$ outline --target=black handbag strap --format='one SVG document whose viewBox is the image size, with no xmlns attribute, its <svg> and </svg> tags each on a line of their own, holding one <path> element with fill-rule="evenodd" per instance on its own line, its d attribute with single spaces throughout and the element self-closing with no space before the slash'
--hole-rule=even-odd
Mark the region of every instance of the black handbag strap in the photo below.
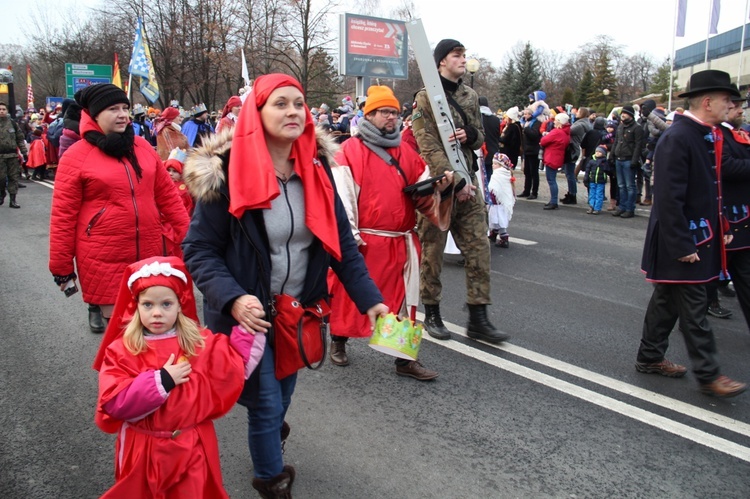
<svg viewBox="0 0 750 499">
<path fill-rule="evenodd" d="M 303 362 L 308 369 L 314 370 L 318 370 L 324 365 L 327 355 L 328 345 L 327 341 L 329 329 L 329 325 L 322 314 L 322 309 L 317 305 L 321 314 L 320 319 L 320 330 L 321 340 L 323 347 L 323 354 L 321 359 L 314 367 L 309 360 L 304 349 L 303 334 L 303 325 L 304 315 L 309 313 L 305 311 L 302 318 L 299 320 L 297 329 L 298 345 L 299 354 Z"/>
<path fill-rule="evenodd" d="M 446 91 L 445 96 L 446 94 L 446 99 L 451 106 L 453 106 L 461 117 L 465 127 L 469 122 L 467 116 L 465 112 L 450 93 Z"/>
<path fill-rule="evenodd" d="M 384 161 L 388 164 L 394 166 L 398 171 L 401 175 L 405 183 L 405 187 L 409 185 L 408 180 L 405 173 L 396 159 L 383 148 L 377 145 L 372 144 L 366 141 L 359 137 L 362 143 L 377 155 Z"/>
</svg>

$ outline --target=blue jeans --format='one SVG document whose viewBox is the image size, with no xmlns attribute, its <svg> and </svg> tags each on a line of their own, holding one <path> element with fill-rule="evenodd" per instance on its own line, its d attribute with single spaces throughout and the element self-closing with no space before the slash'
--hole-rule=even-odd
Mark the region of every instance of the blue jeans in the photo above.
<svg viewBox="0 0 750 499">
<path fill-rule="evenodd" d="M 589 188 L 589 204 L 592 209 L 596 211 L 601 211 L 604 197 L 604 193 L 606 184 L 590 183 Z"/>
<path fill-rule="evenodd" d="M 575 173 L 575 162 L 571 162 L 563 165 L 564 172 L 567 180 L 568 187 L 568 191 L 571 195 L 576 196 L 577 194 L 577 179 Z"/>
<path fill-rule="evenodd" d="M 623 211 L 628 211 L 633 212 L 635 209 L 635 202 L 637 194 L 636 179 L 636 170 L 632 168 L 630 160 L 616 160 L 616 173 L 619 190 L 619 209 Z"/>
<path fill-rule="evenodd" d="M 297 377 L 296 373 L 280 381 L 275 376 L 274 349 L 266 345 L 262 359 L 255 373 L 251 376 L 250 381 L 252 392 L 250 403 L 247 408 L 248 416 L 248 440 L 255 476 L 262 479 L 270 479 L 281 473 L 284 465 L 283 461 L 280 436 L 281 428 L 295 388 Z"/>
<path fill-rule="evenodd" d="M 558 187 L 556 178 L 558 170 L 552 168 L 548 166 L 545 166 L 546 176 L 549 185 L 550 193 L 550 204 L 558 204 Z"/>
</svg>

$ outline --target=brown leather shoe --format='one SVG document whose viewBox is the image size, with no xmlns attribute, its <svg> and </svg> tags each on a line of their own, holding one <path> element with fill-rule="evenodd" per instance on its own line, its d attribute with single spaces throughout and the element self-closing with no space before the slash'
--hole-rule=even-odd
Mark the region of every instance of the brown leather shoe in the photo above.
<svg viewBox="0 0 750 499">
<path fill-rule="evenodd" d="M 651 373 L 658 374 L 663 376 L 676 378 L 684 376 L 688 370 L 684 366 L 673 363 L 666 359 L 661 360 L 663 361 L 652 363 L 646 363 L 636 362 L 635 366 L 637 371 L 644 373 Z"/>
<path fill-rule="evenodd" d="M 416 361 L 410 361 L 406 366 L 396 365 L 396 373 L 401 376 L 409 376 L 421 381 L 425 381 L 432 380 L 438 377 L 438 373 L 436 371 L 432 371 L 422 366 L 420 362 Z"/>
<path fill-rule="evenodd" d="M 330 347 L 330 359 L 333 364 L 339 366 L 345 366 L 349 365 L 348 357 L 346 351 L 346 341 L 332 341 Z"/>
<path fill-rule="evenodd" d="M 733 380 L 724 375 L 720 375 L 717 379 L 710 383 L 706 384 L 701 384 L 700 389 L 701 393 L 718 397 L 725 398 L 733 397 L 743 393 L 748 386 L 744 383 Z"/>
</svg>

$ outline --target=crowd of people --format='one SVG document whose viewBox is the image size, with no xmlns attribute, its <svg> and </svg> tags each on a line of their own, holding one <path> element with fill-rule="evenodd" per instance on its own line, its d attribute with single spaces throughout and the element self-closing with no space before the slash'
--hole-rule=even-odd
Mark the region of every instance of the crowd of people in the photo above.
<svg viewBox="0 0 750 499">
<path fill-rule="evenodd" d="M 331 308 L 321 322 L 330 326 L 330 362 L 339 367 L 351 366 L 348 339 L 368 337 L 389 312 L 413 323 L 421 301 L 426 333 L 443 342 L 452 337 L 441 316 L 443 252 L 453 243 L 464 256 L 468 338 L 496 344 L 509 340 L 489 319 L 491 244 L 508 249 L 511 239 L 508 231 L 517 198 L 537 199 L 542 170 L 551 188 L 547 211 L 578 202 L 579 173 L 588 192 L 588 214 L 634 218 L 636 205 L 652 205 L 642 262 L 643 272 L 655 288 L 645 316 L 635 367 L 640 372 L 680 378 L 688 369 L 665 359 L 669 335 L 679 319 L 701 392 L 720 397 L 738 396 L 747 386 L 722 374 L 715 359 L 716 344 L 706 314 L 724 317 L 717 294 L 731 278 L 750 329 L 750 235 L 746 227 L 750 171 L 750 138 L 745 130 L 740 94 L 725 72 L 709 70 L 695 73 L 684 95 L 690 108 L 668 112 L 651 99 L 601 117 L 588 108 L 550 107 L 542 90 L 529 94 L 529 105 L 492 113 L 488 101 L 464 83 L 466 49 L 458 40 L 444 39 L 434 48 L 434 61 L 450 105 L 461 170 L 449 161 L 426 88 L 417 93 L 413 104 L 400 103 L 389 86 L 374 85 L 355 101 L 346 96 L 338 107 L 308 108 L 300 82 L 279 73 L 259 76 L 251 90 L 229 99 L 220 114 L 198 104 L 188 116 L 175 105 L 159 110 L 132 103 L 121 89 L 108 83 L 83 88 L 51 113 L 16 121 L 9 119 L 7 106 L 0 102 L 0 205 L 10 193 L 10 206 L 16 209 L 20 172 L 29 180 L 44 180 L 53 164 L 56 170 L 50 221 L 50 269 L 56 285 L 69 296 L 81 289 L 92 333 L 104 333 L 94 365 L 101 376 L 95 423 L 106 432 L 117 433 L 115 483 L 105 497 L 140 491 L 144 497 L 225 497 L 213 420 L 227 413 L 236 401 L 246 408 L 254 488 L 263 498 L 290 498 L 297 471 L 283 460 L 283 446 L 292 429 L 285 419 L 296 386 L 298 365 L 286 372 L 292 353 L 281 343 L 285 296 L 294 307 Z M 426 382 L 439 376 L 420 360 L 395 358 L 395 374 Z M 193 284 L 203 293 L 203 321 L 197 316 Z M 559 199 L 557 174 L 564 173 L 568 192 Z M 524 185 L 516 195 L 515 171 L 523 171 Z"/>
</svg>

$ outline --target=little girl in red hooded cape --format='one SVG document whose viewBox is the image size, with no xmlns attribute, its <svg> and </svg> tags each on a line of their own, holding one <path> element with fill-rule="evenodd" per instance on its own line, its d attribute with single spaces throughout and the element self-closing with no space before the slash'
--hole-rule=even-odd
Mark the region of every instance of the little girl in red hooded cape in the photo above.
<svg viewBox="0 0 750 499">
<path fill-rule="evenodd" d="M 118 434 L 115 447 L 115 483 L 102 497 L 142 498 L 229 497 L 223 488 L 217 440 L 212 420 L 227 414 L 237 400 L 247 379 L 260 360 L 265 344 L 265 335 L 249 333 L 237 325 L 230 335 L 214 334 L 198 325 L 192 280 L 181 260 L 174 257 L 154 257 L 129 265 L 125 272 L 113 314 L 94 364 L 99 373 L 99 395 L 95 415 L 96 424 L 105 432 Z"/>
</svg>

